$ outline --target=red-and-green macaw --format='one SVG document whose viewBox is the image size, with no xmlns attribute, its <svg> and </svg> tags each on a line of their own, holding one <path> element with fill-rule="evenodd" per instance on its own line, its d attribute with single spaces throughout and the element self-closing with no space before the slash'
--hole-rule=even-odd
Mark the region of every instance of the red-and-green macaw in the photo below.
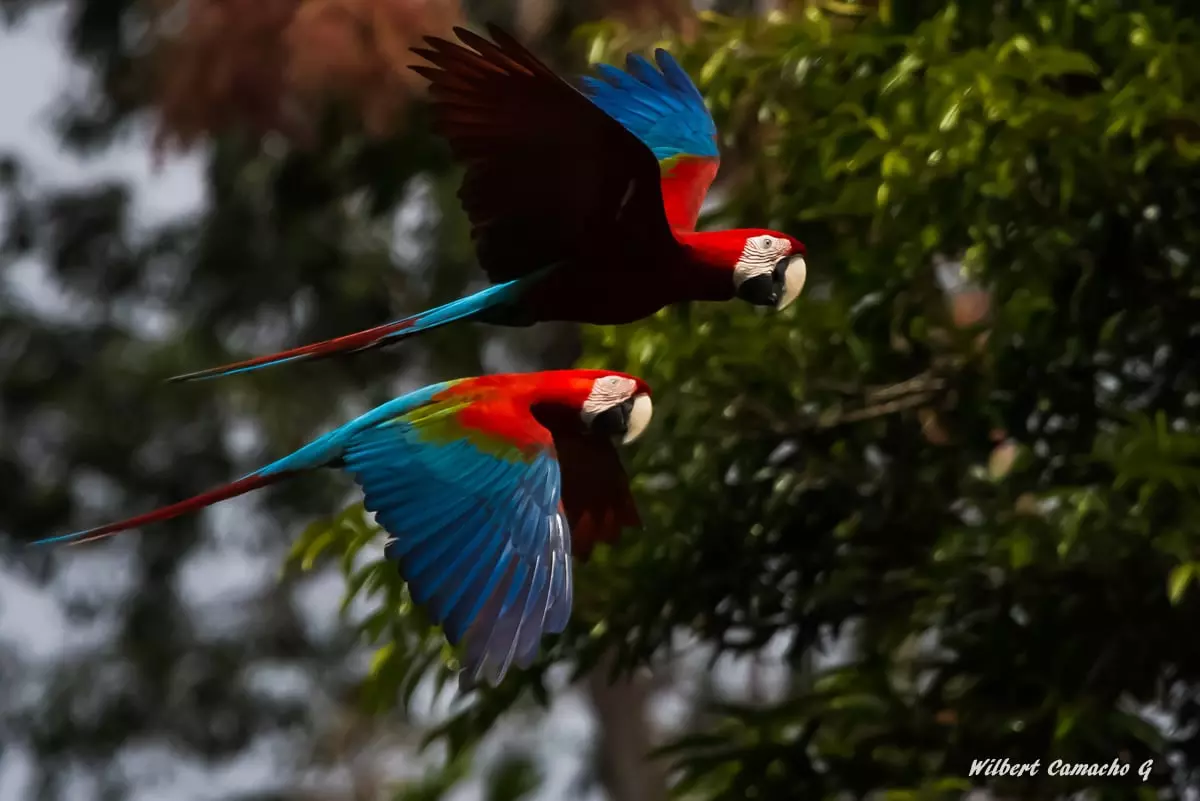
<svg viewBox="0 0 1200 801">
<path fill-rule="evenodd" d="M 429 49 L 413 50 L 430 63 L 411 68 L 428 78 L 436 126 L 467 171 L 459 195 L 470 220 L 478 257 L 493 286 L 462 299 L 397 321 L 335 339 L 177 377 L 186 380 L 239 373 L 281 363 L 368 349 L 463 319 L 516 327 L 546 320 L 619 325 L 644 318 L 670 304 L 685 301 L 723 301 L 739 297 L 754 305 L 784 308 L 800 294 L 806 279 L 805 245 L 788 235 L 759 228 L 696 233 L 697 214 L 720 165 L 715 125 L 697 88 L 667 51 L 656 50 L 657 68 L 641 56 L 629 55 L 625 72 L 602 64 L 596 77 L 584 77 L 581 91 L 568 84 L 504 31 L 489 25 L 493 42 L 459 27 L 454 30 L 464 46 L 428 37 Z"/>
<path fill-rule="evenodd" d="M 633 442 L 648 426 L 652 411 L 649 387 L 638 377 L 601 370 L 566 370 L 460 379 L 432 385 L 390 401 L 251 474 L 197 496 L 127 520 L 37 541 L 44 543 L 84 543 L 181 515 L 308 471 L 327 467 L 347 470 L 364 491 L 365 506 L 388 533 L 384 555 L 396 562 L 416 604 L 426 608 L 452 645 L 465 643 L 462 680 L 467 688 L 482 679 L 499 684 L 512 663 L 525 668 L 534 660 L 542 634 L 563 632 L 572 607 L 572 552 L 585 559 L 595 543 L 614 541 L 624 527 L 641 524 L 614 442 Z"/>
</svg>

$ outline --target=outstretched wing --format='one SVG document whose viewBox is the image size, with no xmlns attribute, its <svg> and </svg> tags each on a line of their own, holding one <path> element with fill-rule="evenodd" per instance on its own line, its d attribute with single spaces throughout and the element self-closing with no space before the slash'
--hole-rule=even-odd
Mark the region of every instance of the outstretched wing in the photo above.
<svg viewBox="0 0 1200 801">
<path fill-rule="evenodd" d="M 693 231 L 704 199 L 719 168 L 720 157 L 715 124 L 696 86 L 671 55 L 662 48 L 655 51 L 656 67 L 640 55 L 629 54 L 625 72 L 609 65 L 597 65 L 598 77 L 582 77 L 585 95 L 632 133 L 652 151 L 660 164 L 662 192 L 669 224 L 678 230 Z"/>
<path fill-rule="evenodd" d="M 467 168 L 459 196 L 471 222 L 478 258 L 492 282 L 507 281 L 552 264 L 580 265 L 595 261 L 597 243 L 626 242 L 640 254 L 639 267 L 654 263 L 656 254 L 677 246 L 664 211 L 658 166 L 651 152 L 637 137 L 549 69 L 517 41 L 496 26 L 488 26 L 493 42 L 459 27 L 454 31 L 466 47 L 437 38 L 427 38 L 430 48 L 413 50 L 433 65 L 413 66 L 413 70 L 429 79 L 436 128 L 448 141 L 453 154 Z M 624 260 L 604 260 L 606 269 L 625 269 Z"/>
<path fill-rule="evenodd" d="M 345 447 L 342 461 L 364 490 L 366 506 L 390 535 L 384 554 L 396 563 L 414 598 L 443 629 L 451 644 L 465 643 L 464 667 L 469 681 L 500 683 L 512 663 L 525 668 L 535 659 L 543 633 L 560 633 L 567 625 L 572 603 L 571 545 L 568 522 L 561 503 L 561 474 L 551 434 L 526 411 L 522 413 L 500 399 L 471 399 L 451 390 L 426 406 L 359 432 Z"/>
</svg>

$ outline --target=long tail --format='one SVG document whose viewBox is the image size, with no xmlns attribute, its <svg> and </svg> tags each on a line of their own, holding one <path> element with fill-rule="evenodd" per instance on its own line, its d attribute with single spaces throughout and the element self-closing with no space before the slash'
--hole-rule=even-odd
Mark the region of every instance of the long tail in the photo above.
<svg viewBox="0 0 1200 801">
<path fill-rule="evenodd" d="M 288 362 L 325 358 L 336 354 L 358 352 L 371 349 L 451 323 L 476 317 L 485 311 L 510 303 L 516 299 L 530 278 L 523 278 L 498 284 L 466 297 L 403 319 L 344 336 L 236 363 L 206 369 L 169 378 L 168 383 L 191 381 L 233 375 Z"/>
<path fill-rule="evenodd" d="M 67 544 L 80 544 L 97 540 L 149 524 L 177 517 L 272 484 L 305 471 L 338 465 L 346 442 L 364 430 L 391 420 L 426 404 L 459 381 L 449 381 L 427 386 L 390 401 L 313 440 L 297 450 L 241 478 L 190 498 L 132 518 L 68 534 L 34 540 L 30 545 Z"/>
<path fill-rule="evenodd" d="M 34 541 L 30 545 L 67 544 L 75 545 L 98 540 L 132 529 L 179 516 L 274 483 L 290 474 L 286 472 L 265 473 L 260 471 L 171 505 L 128 519 L 73 533 L 45 538 Z"/>
</svg>

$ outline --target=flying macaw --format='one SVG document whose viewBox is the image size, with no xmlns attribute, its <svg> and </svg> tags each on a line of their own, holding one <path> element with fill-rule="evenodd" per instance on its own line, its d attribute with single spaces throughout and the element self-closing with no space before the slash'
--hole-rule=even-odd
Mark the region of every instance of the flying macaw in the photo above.
<svg viewBox="0 0 1200 801">
<path fill-rule="evenodd" d="M 642 319 L 675 302 L 723 301 L 738 297 L 754 305 L 783 309 L 799 295 L 806 280 L 805 246 L 789 235 L 761 229 L 695 232 L 699 210 L 720 165 L 715 125 L 696 86 L 668 52 L 656 50 L 657 68 L 640 55 L 628 56 L 626 71 L 602 64 L 596 77 L 583 77 L 581 92 L 566 82 L 503 30 L 488 26 L 494 42 L 458 27 L 454 30 L 464 46 L 427 36 L 428 49 L 412 50 L 431 64 L 410 67 L 429 79 L 435 124 L 466 171 L 459 195 L 471 223 L 478 258 L 493 286 L 472 295 L 404 319 L 326 341 L 172 378 L 181 381 L 240 373 L 276 364 L 369 349 L 457 321 L 470 320 L 505 326 L 525 326 L 546 320 L 620 325 Z"/>
<path fill-rule="evenodd" d="M 326 467 L 346 469 L 363 489 L 366 507 L 388 534 L 384 555 L 397 564 L 415 603 L 425 607 L 453 646 L 465 642 L 461 685 L 472 688 L 482 677 L 495 686 L 513 664 L 527 668 L 535 658 L 542 634 L 563 632 L 572 606 L 572 552 L 585 559 L 595 543 L 615 541 L 623 527 L 641 524 L 614 442 L 631 443 L 645 430 L 653 413 L 649 387 L 639 377 L 599 370 L 565 370 L 459 379 L 429 386 L 384 404 L 253 473 L 191 498 L 130 519 L 39 541 L 35 544 L 88 542 L 191 512 L 310 470 Z"/>
</svg>

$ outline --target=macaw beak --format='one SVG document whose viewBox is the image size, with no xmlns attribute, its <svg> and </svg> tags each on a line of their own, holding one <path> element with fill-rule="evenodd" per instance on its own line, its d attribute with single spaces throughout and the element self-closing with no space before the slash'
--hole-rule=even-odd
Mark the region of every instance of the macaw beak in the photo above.
<svg viewBox="0 0 1200 801">
<path fill-rule="evenodd" d="M 794 255 L 788 259 L 784 274 L 783 291 L 775 306 L 776 310 L 783 310 L 795 300 L 801 293 L 805 284 L 807 275 L 807 267 L 805 258 L 800 255 Z"/>
<path fill-rule="evenodd" d="M 632 407 L 629 413 L 625 433 L 622 439 L 622 444 L 628 444 L 637 440 L 649 425 L 652 415 L 652 404 L 650 396 L 642 392 L 634 396 Z"/>
</svg>

